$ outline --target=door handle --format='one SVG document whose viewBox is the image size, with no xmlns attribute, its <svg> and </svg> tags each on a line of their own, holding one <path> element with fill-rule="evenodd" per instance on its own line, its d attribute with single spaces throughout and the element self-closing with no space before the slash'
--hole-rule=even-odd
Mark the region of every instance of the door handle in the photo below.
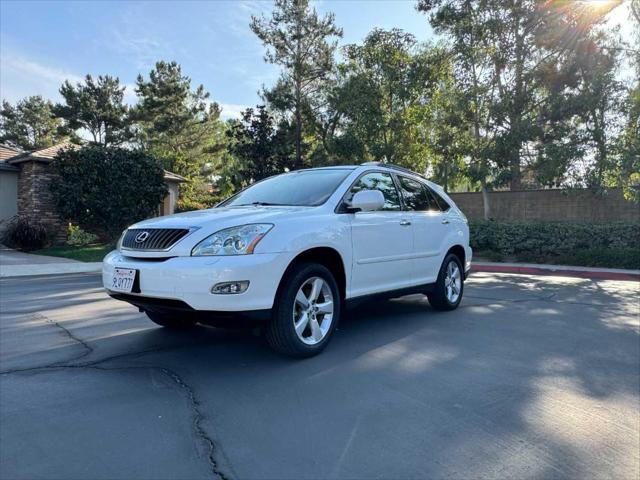
<svg viewBox="0 0 640 480">
<path fill-rule="evenodd" d="M 407 226 L 411 225 L 411 222 L 408 220 L 403 219 L 403 220 L 400 221 L 400 225 L 403 226 Z"/>
<path fill-rule="evenodd" d="M 443 219 L 442 222 L 442 224 L 448 224 L 451 222 L 447 219 Z"/>
</svg>

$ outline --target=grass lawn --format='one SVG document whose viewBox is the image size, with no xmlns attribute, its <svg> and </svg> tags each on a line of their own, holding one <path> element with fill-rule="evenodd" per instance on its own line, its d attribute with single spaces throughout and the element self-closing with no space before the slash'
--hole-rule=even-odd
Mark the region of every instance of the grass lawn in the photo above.
<svg viewBox="0 0 640 480">
<path fill-rule="evenodd" d="M 107 245 L 99 244 L 97 245 L 93 245 L 81 247 L 73 246 L 61 246 L 51 247 L 31 252 L 29 253 L 58 257 L 62 257 L 85 262 L 99 262 L 103 260 L 104 256 L 115 248 L 111 245 Z"/>
</svg>

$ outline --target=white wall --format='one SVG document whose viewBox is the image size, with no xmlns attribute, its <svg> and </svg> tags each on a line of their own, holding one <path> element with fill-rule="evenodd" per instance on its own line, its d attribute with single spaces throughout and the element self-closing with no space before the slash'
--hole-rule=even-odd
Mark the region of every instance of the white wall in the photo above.
<svg viewBox="0 0 640 480">
<path fill-rule="evenodd" d="M 158 206 L 158 215 L 161 216 L 174 214 L 179 194 L 179 187 L 178 183 L 172 182 L 167 182 L 168 192 L 162 203 Z"/>
</svg>

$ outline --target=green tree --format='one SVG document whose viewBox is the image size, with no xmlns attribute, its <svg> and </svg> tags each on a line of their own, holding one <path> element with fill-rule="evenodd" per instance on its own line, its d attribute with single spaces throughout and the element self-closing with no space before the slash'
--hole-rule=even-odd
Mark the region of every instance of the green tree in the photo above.
<svg viewBox="0 0 640 480">
<path fill-rule="evenodd" d="M 50 187 L 60 215 L 87 231 L 98 234 L 102 239 L 109 241 L 114 240 L 128 225 L 154 215 L 167 193 L 163 170 L 154 158 L 140 150 L 130 150 L 117 147 L 103 147 L 95 144 L 80 148 L 72 148 L 61 151 L 53 162 L 53 166 L 58 175 L 53 179 Z"/>
<path fill-rule="evenodd" d="M 290 124 L 285 120 L 278 121 L 270 114 L 265 106 L 261 105 L 254 109 L 250 108 L 244 111 L 241 120 L 234 123 L 227 133 L 231 141 L 230 150 L 232 157 L 223 170 L 221 182 L 226 188 L 225 194 L 236 191 L 264 178 L 284 172 L 293 168 L 295 161 L 295 155 L 290 138 L 293 132 Z"/>
<path fill-rule="evenodd" d="M 53 113 L 53 104 L 39 95 L 28 97 L 17 102 L 15 106 L 4 100 L 0 112 L 0 142 L 7 143 L 25 150 L 32 150 L 47 147 L 62 141 L 66 138 L 61 120 L 55 117 Z"/>
<path fill-rule="evenodd" d="M 292 112 L 295 131 L 296 169 L 303 165 L 303 142 L 304 126 L 303 122 L 305 110 L 314 111 L 313 99 L 327 78 L 334 65 L 334 55 L 337 45 L 336 38 L 342 37 L 342 30 L 335 25 L 335 14 L 328 14 L 320 18 L 315 10 L 309 6 L 309 0 L 276 0 L 271 17 L 252 17 L 250 27 L 267 48 L 265 61 L 282 66 L 283 72 L 277 84 L 272 90 L 265 92 L 265 97 L 273 108 Z"/>
<path fill-rule="evenodd" d="M 573 54 L 574 48 L 616 3 L 612 3 L 607 9 L 590 9 L 579 3 L 564 5 L 526 0 L 507 2 L 496 0 L 419 0 L 417 9 L 430 15 L 430 22 L 437 32 L 445 34 L 453 44 L 459 66 L 458 73 L 462 76 L 467 69 L 466 80 L 472 88 L 472 112 L 477 109 L 488 122 L 480 122 L 474 118 L 474 133 L 480 142 L 483 137 L 487 140 L 484 146 L 475 150 L 485 151 L 497 166 L 502 168 L 494 178 L 495 183 L 507 182 L 512 190 L 522 189 L 523 183 L 523 161 L 528 160 L 528 151 L 539 135 L 538 123 L 546 120 L 543 115 L 551 99 L 558 100 L 558 96 L 550 95 L 545 85 L 548 79 L 545 74 L 562 68 L 562 63 Z M 565 82 L 570 83 L 572 79 L 567 77 Z M 564 87 L 556 83 L 556 89 Z"/>
<path fill-rule="evenodd" d="M 586 143 L 591 147 L 593 160 L 580 175 L 588 186 L 598 188 L 606 187 L 610 182 L 608 177 L 615 176 L 615 158 L 618 136 L 622 127 L 621 117 L 620 113 L 622 108 L 624 87 L 622 83 L 616 78 L 619 64 L 619 52 L 612 48 L 593 48 L 593 46 L 606 46 L 606 39 L 594 39 L 583 50 L 576 61 L 578 82 L 576 96 L 581 107 L 578 111 L 584 133 L 583 136 Z"/>
<path fill-rule="evenodd" d="M 470 136 L 468 130 L 469 126 L 463 115 L 465 100 L 465 92 L 460 91 L 456 84 L 456 80 L 453 74 L 453 66 L 448 57 L 441 65 L 438 84 L 427 109 L 428 117 L 426 124 L 427 139 L 432 155 L 430 170 L 431 178 L 437 183 L 442 185 L 446 192 L 452 187 L 456 187 L 468 181 L 464 159 L 469 150 Z"/>
<path fill-rule="evenodd" d="M 94 143 L 104 146 L 120 145 L 131 138 L 130 122 L 128 115 L 128 107 L 123 102 L 125 87 L 120 85 L 119 79 L 109 76 L 98 76 L 95 80 L 91 75 L 87 75 L 83 83 L 77 83 L 75 87 L 67 80 L 59 90 L 65 103 L 57 104 L 54 109 L 55 114 L 66 121 L 68 127 L 73 130 L 84 129 L 90 133 Z"/>
<path fill-rule="evenodd" d="M 362 45 L 347 45 L 344 50 L 345 64 L 341 66 L 347 73 L 339 104 L 343 118 L 341 129 L 347 133 L 347 139 L 354 138 L 360 143 L 365 159 L 396 163 L 422 171 L 426 171 L 431 153 L 429 133 L 433 111 L 431 104 L 443 72 L 441 65 L 447 55 L 443 49 L 420 46 L 412 35 L 398 29 L 386 30 L 374 29 L 365 39 Z"/>
<path fill-rule="evenodd" d="M 181 66 L 174 62 L 158 61 L 146 80 L 142 75 L 138 75 L 136 91 L 140 100 L 132 113 L 138 127 L 138 142 L 160 160 L 164 168 L 187 178 L 190 182 L 181 186 L 181 196 L 186 199 L 205 196 L 211 185 L 210 173 L 217 168 L 225 148 L 224 125 L 219 121 L 220 111 L 218 104 L 209 101 L 210 95 L 201 84 L 192 91 L 190 78 L 182 74 Z"/>
<path fill-rule="evenodd" d="M 472 1 L 456 2 L 418 1 L 417 10 L 430 14 L 430 23 L 438 33 L 444 34 L 450 45 L 451 55 L 454 62 L 454 74 L 456 79 L 456 87 L 460 95 L 455 105 L 458 110 L 454 115 L 461 134 L 459 138 L 464 147 L 463 154 L 468 164 L 467 175 L 471 181 L 479 183 L 483 194 L 484 212 L 485 219 L 489 219 L 491 215 L 488 192 L 491 187 L 491 178 L 497 171 L 496 165 L 492 162 L 491 148 L 494 143 L 495 131 L 492 127 L 490 114 L 495 98 L 491 70 L 490 46 L 485 38 L 484 26 L 489 20 L 489 14 L 484 5 Z"/>
<path fill-rule="evenodd" d="M 625 99 L 622 105 L 622 112 L 625 122 L 623 131 L 619 138 L 620 148 L 619 146 L 618 169 L 619 175 L 617 184 L 621 185 L 624 189 L 625 197 L 640 202 L 640 0 L 631 0 L 630 9 L 632 14 L 630 20 L 635 27 L 634 36 L 631 40 L 631 46 L 626 51 L 632 68 L 635 74 Z"/>
</svg>

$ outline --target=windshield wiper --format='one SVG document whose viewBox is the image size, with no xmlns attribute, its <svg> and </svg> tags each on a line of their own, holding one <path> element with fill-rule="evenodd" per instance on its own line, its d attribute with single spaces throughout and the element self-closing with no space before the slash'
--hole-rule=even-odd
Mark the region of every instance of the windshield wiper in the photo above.
<svg viewBox="0 0 640 480">
<path fill-rule="evenodd" d="M 234 206 L 284 206 L 287 204 L 274 203 L 258 201 L 255 201 L 257 202 L 253 202 L 244 204 L 231 205 Z"/>
</svg>

